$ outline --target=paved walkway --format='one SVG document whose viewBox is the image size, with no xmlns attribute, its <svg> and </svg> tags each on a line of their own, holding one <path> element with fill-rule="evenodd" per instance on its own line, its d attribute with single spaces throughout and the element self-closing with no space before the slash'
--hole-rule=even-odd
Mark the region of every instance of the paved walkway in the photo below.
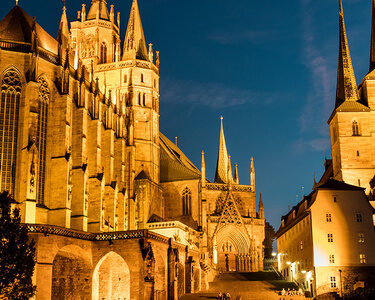
<svg viewBox="0 0 375 300">
<path fill-rule="evenodd" d="M 231 300 L 238 300 L 236 299 L 247 300 L 257 299 L 264 300 L 292 300 L 301 300 L 306 298 L 302 296 L 288 296 L 282 297 L 276 292 L 279 291 L 283 288 L 293 288 L 293 284 L 284 281 L 274 276 L 274 273 L 271 274 L 267 272 L 262 272 L 260 273 L 228 273 L 220 274 L 218 278 L 211 284 L 209 290 L 206 292 L 196 294 L 186 295 L 181 298 L 183 300 L 193 300 L 216 299 L 219 292 L 229 292 L 231 296 Z"/>
</svg>

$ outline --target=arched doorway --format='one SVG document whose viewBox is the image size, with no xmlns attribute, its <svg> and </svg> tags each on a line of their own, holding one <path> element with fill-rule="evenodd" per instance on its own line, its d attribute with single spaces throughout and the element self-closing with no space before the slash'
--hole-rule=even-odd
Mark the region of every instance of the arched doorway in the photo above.
<svg viewBox="0 0 375 300">
<path fill-rule="evenodd" d="M 130 300 L 130 273 L 128 265 L 122 257 L 114 252 L 109 252 L 99 261 L 93 273 L 92 294 L 92 299 L 95 300 L 113 300 L 111 299 Z"/>
<path fill-rule="evenodd" d="M 91 263 L 88 254 L 81 248 L 77 246 L 71 245 L 60 249 L 53 260 L 52 275 L 52 299 L 61 300 L 89 300 L 91 297 L 90 279 L 91 267 Z"/>
<path fill-rule="evenodd" d="M 237 226 L 233 225 L 226 225 L 219 229 L 216 234 L 217 246 L 216 244 L 218 261 L 217 264 L 218 270 L 222 272 L 229 271 L 238 271 L 237 256 L 244 254 L 248 254 L 250 249 L 250 241 L 246 233 L 242 229 Z"/>
</svg>

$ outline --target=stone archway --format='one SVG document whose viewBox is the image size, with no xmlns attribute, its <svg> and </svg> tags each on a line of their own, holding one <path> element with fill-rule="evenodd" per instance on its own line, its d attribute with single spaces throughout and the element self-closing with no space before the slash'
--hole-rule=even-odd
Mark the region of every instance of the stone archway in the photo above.
<svg viewBox="0 0 375 300">
<path fill-rule="evenodd" d="M 242 229 L 234 225 L 226 225 L 218 230 L 216 234 L 217 248 L 217 255 L 218 259 L 217 264 L 219 271 L 237 271 L 237 264 L 236 262 L 238 255 L 247 254 L 249 253 L 251 243 L 246 233 Z"/>
<path fill-rule="evenodd" d="M 92 291 L 92 300 L 109 300 L 113 299 L 130 300 L 130 273 L 128 265 L 125 261 L 121 256 L 114 252 L 110 252 L 100 259 L 93 272 Z"/>
<path fill-rule="evenodd" d="M 73 245 L 69 245 L 60 249 L 57 253 L 53 261 L 52 272 L 52 299 L 61 300 L 89 300 L 91 297 L 91 282 L 90 278 L 91 270 L 91 261 L 88 253 L 78 246 Z"/>
</svg>

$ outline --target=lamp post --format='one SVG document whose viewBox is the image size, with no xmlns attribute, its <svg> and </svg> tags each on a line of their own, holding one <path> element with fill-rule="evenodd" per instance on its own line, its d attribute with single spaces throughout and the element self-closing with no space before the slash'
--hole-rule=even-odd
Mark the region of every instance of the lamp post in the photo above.
<svg viewBox="0 0 375 300">
<path fill-rule="evenodd" d="M 338 271 L 340 275 L 340 289 L 341 293 L 340 291 L 341 297 L 343 297 L 343 292 L 342 277 L 342 270 L 340 269 L 338 269 Z"/>
</svg>

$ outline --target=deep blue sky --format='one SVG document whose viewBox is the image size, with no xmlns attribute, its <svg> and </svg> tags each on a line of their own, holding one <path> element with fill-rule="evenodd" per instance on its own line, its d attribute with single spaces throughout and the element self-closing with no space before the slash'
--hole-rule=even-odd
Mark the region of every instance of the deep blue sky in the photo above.
<svg viewBox="0 0 375 300">
<path fill-rule="evenodd" d="M 232 157 L 232 163 L 239 163 L 240 183 L 249 184 L 250 156 L 254 156 L 256 172 L 256 193 L 262 192 L 266 217 L 275 227 L 279 227 L 281 215 L 287 213 L 288 205 L 296 204 L 296 194 L 302 195 L 301 186 L 305 187 L 306 194 L 311 191 L 314 170 L 318 178 L 323 170 L 324 149 L 330 155 L 328 119 L 333 107 L 335 93 L 338 46 L 338 0 L 290 0 L 286 1 L 266 0 L 203 0 L 178 1 L 174 0 L 138 0 L 147 42 L 153 42 L 155 50 L 160 50 L 161 67 L 160 130 L 172 140 L 178 135 L 178 145 L 199 168 L 202 148 L 206 153 L 207 177 L 212 180 L 214 176 L 219 138 L 220 115 L 224 116 L 224 127 L 228 150 Z M 358 84 L 368 70 L 370 39 L 371 0 L 343 0 L 345 19 L 352 58 Z M 31 0 L 20 0 L 20 6 L 36 19 L 51 35 L 56 36 L 61 13 L 61 1 Z M 107 5 L 114 4 L 116 11 L 121 11 L 122 31 L 124 37 L 132 0 L 111 0 Z M 69 21 L 74 21 L 82 2 L 67 0 L 67 5 Z M 1 19 L 16 2 L 8 0 L 2 3 L 0 13 Z M 82 1 L 90 6 L 91 1 Z"/>
</svg>

